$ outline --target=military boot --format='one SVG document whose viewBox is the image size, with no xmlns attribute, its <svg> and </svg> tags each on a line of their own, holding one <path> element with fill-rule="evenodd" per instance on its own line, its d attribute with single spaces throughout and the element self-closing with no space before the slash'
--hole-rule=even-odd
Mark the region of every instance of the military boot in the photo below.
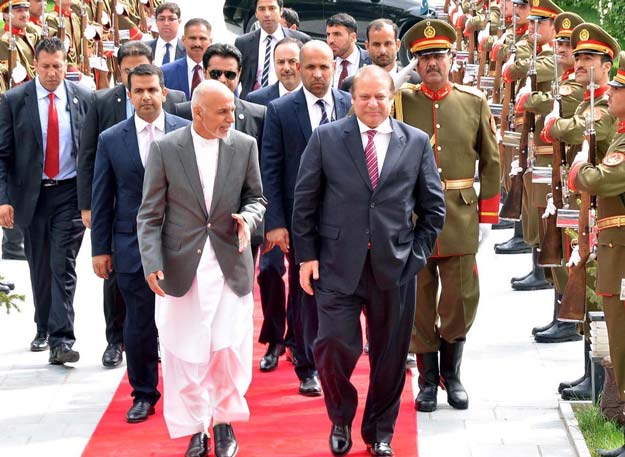
<svg viewBox="0 0 625 457">
<path fill-rule="evenodd" d="M 514 221 L 501 220 L 496 224 L 492 224 L 492 230 L 499 230 L 510 229 L 514 227 Z"/>
<path fill-rule="evenodd" d="M 561 398 L 564 400 L 571 401 L 590 400 L 592 396 L 591 362 L 589 353 L 590 349 L 590 343 L 585 338 L 584 345 L 584 375 L 581 379 L 581 381 L 572 386 L 563 388 L 561 392 Z M 565 383 L 561 383 L 561 385 Z"/>
<path fill-rule="evenodd" d="M 556 323 L 557 319 L 557 311 L 562 298 L 562 294 L 561 294 L 554 289 L 554 293 L 553 312 L 552 320 L 547 324 L 543 326 L 534 327 L 532 330 L 532 335 L 536 335 L 538 333 L 546 331 L 550 328 Z"/>
<path fill-rule="evenodd" d="M 531 247 L 523 241 L 522 225 L 520 221 L 514 223 L 514 232 L 513 237 L 509 240 L 505 242 L 501 243 L 496 243 L 494 249 L 497 254 L 514 254 L 527 253 L 531 252 Z"/>
<path fill-rule="evenodd" d="M 415 401 L 415 407 L 417 411 L 426 412 L 431 412 L 436 410 L 437 406 L 437 392 L 440 379 L 438 360 L 438 352 L 417 354 L 417 365 L 419 373 L 418 383 L 419 387 L 419 392 Z"/>
<path fill-rule="evenodd" d="M 464 340 L 451 343 L 441 339 L 440 356 L 440 373 L 444 388 L 447 392 L 447 396 L 449 405 L 456 409 L 467 409 L 469 401 L 467 393 L 460 380 L 460 368 L 462 360 L 463 349 L 465 341 Z"/>
<path fill-rule="evenodd" d="M 625 444 L 617 449 L 609 450 L 597 449 L 597 454 L 602 457 L 625 457 Z"/>
<path fill-rule="evenodd" d="M 565 322 L 557 321 L 554 325 L 544 332 L 537 333 L 533 336 L 537 343 L 557 343 L 573 341 L 578 341 L 582 339 L 582 336 L 577 331 L 577 325 L 573 322 Z"/>
<path fill-rule="evenodd" d="M 545 278 L 545 271 L 543 267 L 538 266 L 538 262 L 539 252 L 537 246 L 532 249 L 532 271 L 531 275 L 519 281 L 512 283 L 512 289 L 520 291 L 529 291 L 553 288 L 553 285 Z"/>
</svg>

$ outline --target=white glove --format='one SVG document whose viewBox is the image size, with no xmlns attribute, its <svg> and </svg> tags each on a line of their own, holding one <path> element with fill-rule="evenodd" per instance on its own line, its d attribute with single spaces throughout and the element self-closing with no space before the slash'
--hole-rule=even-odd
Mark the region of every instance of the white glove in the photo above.
<svg viewBox="0 0 625 457">
<path fill-rule="evenodd" d="M 519 165 L 519 161 L 518 159 L 514 159 L 511 163 L 511 172 L 510 170 L 509 176 L 513 177 L 514 176 L 522 172 L 523 172 L 523 170 Z"/>
<path fill-rule="evenodd" d="M 484 40 L 489 36 L 490 36 L 490 22 L 488 22 L 486 26 L 483 30 L 478 33 L 478 43 L 480 43 Z"/>
<path fill-rule="evenodd" d="M 496 132 L 496 134 L 497 144 L 501 144 L 503 140 L 503 137 L 501 133 L 501 129 L 497 129 Z"/>
<path fill-rule="evenodd" d="M 479 244 L 483 243 L 484 241 L 488 236 L 491 230 L 493 224 L 479 223 L 479 233 L 478 240 Z"/>
<path fill-rule="evenodd" d="M 450 73 L 455 73 L 459 71 L 460 71 L 461 67 L 455 59 L 450 70 Z"/>
<path fill-rule="evenodd" d="M 571 255 L 569 260 L 566 264 L 567 267 L 577 266 L 581 261 L 581 258 L 579 252 L 579 246 L 575 245 L 572 249 Z"/>
<path fill-rule="evenodd" d="M 557 207 L 554 205 L 553 201 L 553 197 L 549 197 L 547 200 L 547 206 L 542 216 L 543 219 L 546 219 L 552 215 L 555 215 L 557 211 Z"/>
<path fill-rule="evenodd" d="M 516 97 L 516 101 L 518 102 L 524 95 L 532 93 L 531 85 L 531 81 L 528 77 L 526 81 L 526 82 L 521 89 L 517 92 Z"/>
<path fill-rule="evenodd" d="M 574 159 L 573 164 L 580 162 L 584 163 L 588 162 L 589 152 L 590 147 L 588 141 L 586 140 L 585 139 L 582 145 L 582 148 L 577 154 Z"/>
<path fill-rule="evenodd" d="M 502 74 L 504 74 L 508 68 L 514 65 L 516 56 L 513 54 L 512 54 L 503 66 L 502 69 Z"/>
<path fill-rule="evenodd" d="M 403 68 L 399 71 L 391 75 L 394 83 L 395 90 L 398 91 L 403 84 L 407 82 L 410 78 L 411 74 L 418 63 L 418 58 L 414 57 L 407 66 Z"/>
</svg>

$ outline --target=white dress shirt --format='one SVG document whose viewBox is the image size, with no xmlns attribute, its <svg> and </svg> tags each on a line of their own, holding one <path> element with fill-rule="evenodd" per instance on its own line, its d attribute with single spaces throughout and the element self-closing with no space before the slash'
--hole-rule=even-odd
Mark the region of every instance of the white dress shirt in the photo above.
<svg viewBox="0 0 625 457">
<path fill-rule="evenodd" d="M 188 56 L 186 56 L 187 63 L 188 69 L 188 80 L 189 94 L 191 94 L 192 83 L 194 74 L 194 69 L 196 65 L 200 65 L 200 80 L 203 81 L 204 79 L 204 74 L 202 66 L 202 62 L 198 63 L 194 61 Z"/>
<path fill-rule="evenodd" d="M 149 123 L 142 119 L 135 113 L 134 117 L 137 136 L 137 140 L 142 164 L 145 168 L 147 161 L 151 144 L 152 141 L 160 139 L 165 135 L 165 115 L 163 110 L 153 123 L 154 129 L 154 137 L 150 140 L 147 126 Z"/>
<path fill-rule="evenodd" d="M 207 210 L 211 211 L 208 202 L 212 202 L 212 197 L 218 162 L 219 139 L 206 139 L 199 135 L 192 126 L 191 131 L 196 161 L 203 190 L 204 197 L 207 204 Z"/>
<path fill-rule="evenodd" d="M 301 82 L 300 83 L 296 88 L 291 91 L 290 91 L 280 82 L 278 83 L 279 93 L 279 97 L 281 97 L 290 93 L 296 92 L 298 90 L 303 86 Z"/>
<path fill-rule="evenodd" d="M 169 50 L 170 54 L 170 63 L 176 60 L 176 53 L 178 42 L 178 38 L 176 37 L 168 42 L 159 37 L 156 42 L 155 53 L 153 60 L 153 64 L 160 67 L 162 64 L 165 53 L 167 49 L 165 44 L 169 43 L 171 46 Z"/>
<path fill-rule="evenodd" d="M 310 92 L 304 87 L 303 89 L 306 99 L 311 127 L 312 130 L 318 127 L 322 118 L 322 111 L 317 102 L 319 98 Z M 328 119 L 330 122 L 336 119 L 336 115 L 334 113 L 334 102 L 331 90 L 329 90 L 322 99 L 324 100 L 325 104 L 326 112 Z"/>
<path fill-rule="evenodd" d="M 72 154 L 72 132 L 70 112 L 69 109 L 70 103 L 79 103 L 76 98 L 70 101 L 67 94 L 65 83 L 62 82 L 54 92 L 55 96 L 55 106 L 57 114 L 59 126 L 59 172 L 57 176 L 49 177 L 42 171 L 42 179 L 51 179 L 62 180 L 72 178 L 76 176 L 76 161 Z M 45 164 L 48 125 L 49 97 L 50 92 L 41 85 L 39 77 L 37 77 L 35 81 L 40 124 L 42 133 L 43 159 L 42 165 Z"/>
<path fill-rule="evenodd" d="M 275 71 L 273 53 L 276 44 L 285 37 L 282 27 L 278 26 L 276 30 L 272 35 L 271 46 L 271 55 L 269 63 L 268 86 L 276 82 L 278 79 Z M 264 65 L 266 46 L 266 39 L 269 34 L 261 28 L 258 55 L 258 65 L 256 79 L 257 83 L 261 85 L 262 76 Z"/>
<path fill-rule="evenodd" d="M 353 76 L 357 72 L 359 68 L 360 58 L 360 51 L 358 47 L 354 45 L 354 51 L 345 59 L 337 56 L 335 59 L 335 70 L 333 80 L 333 87 L 338 89 L 338 84 L 342 70 L 343 66 L 342 62 L 345 60 L 349 62 L 347 68 L 348 73 L 347 77 Z"/>
<path fill-rule="evenodd" d="M 375 129 L 377 132 L 373 139 L 377 155 L 378 173 L 378 177 L 381 173 L 393 131 L 389 117 L 378 126 Z M 357 119 L 364 151 L 368 143 L 368 131 L 372 130 L 358 119 Z"/>
</svg>

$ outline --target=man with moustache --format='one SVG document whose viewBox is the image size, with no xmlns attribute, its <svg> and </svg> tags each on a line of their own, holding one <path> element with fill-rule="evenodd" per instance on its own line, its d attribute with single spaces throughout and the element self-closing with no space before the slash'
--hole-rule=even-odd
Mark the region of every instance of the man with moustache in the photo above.
<svg viewBox="0 0 625 457">
<path fill-rule="evenodd" d="M 160 397 L 157 387 L 158 381 L 158 362 L 157 333 L 154 321 L 154 296 L 144 279 L 136 231 L 136 217 L 141 201 L 144 171 L 151 142 L 174 130 L 187 125 L 188 121 L 163 112 L 163 102 L 167 94 L 160 69 L 149 64 L 141 64 L 129 71 L 127 78 L 129 97 L 135 109 L 134 116 L 106 130 L 99 136 L 93 184 L 91 241 L 93 270 L 100 277 L 107 280 L 111 271 L 115 270 L 118 286 L 126 305 L 123 338 L 127 358 L 128 376 L 132 389 L 133 404 L 125 416 L 128 423 L 144 422 L 150 414 L 154 414 L 154 406 Z"/>
<path fill-rule="evenodd" d="M 261 156 L 261 171 L 265 195 L 269 202 L 265 218 L 265 241 L 267 251 L 277 245 L 289 259 L 289 305 L 293 308 L 292 319 L 295 342 L 294 353 L 296 361 L 295 370 L 299 380 L 299 393 L 306 396 L 320 396 L 321 391 L 311 345 L 317 334 L 317 316 L 314 298 L 304 293 L 299 285 L 299 268 L 292 246 L 292 217 L 295 183 L 302 153 L 316 127 L 347 116 L 351 103 L 350 94 L 331 88 L 334 69 L 333 52 L 326 43 L 315 40 L 304 44 L 301 50 L 298 67 L 304 85 L 301 89 L 269 103 L 265 123 Z"/>
<path fill-rule="evenodd" d="M 335 60 L 335 71 L 332 86 L 338 89 L 342 89 L 343 81 L 350 76 L 353 76 L 360 67 L 370 64 L 371 60 L 367 52 L 361 49 L 357 45 L 357 22 L 351 15 L 344 13 L 338 13 L 329 18 L 326 23 L 326 41 L 332 50 Z"/>
</svg>

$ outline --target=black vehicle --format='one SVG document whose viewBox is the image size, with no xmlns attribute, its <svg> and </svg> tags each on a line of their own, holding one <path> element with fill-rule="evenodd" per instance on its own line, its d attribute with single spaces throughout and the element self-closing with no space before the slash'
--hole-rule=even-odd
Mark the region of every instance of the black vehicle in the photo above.
<svg viewBox="0 0 625 457">
<path fill-rule="evenodd" d="M 352 15 L 358 23 L 358 41 L 364 44 L 366 25 L 371 21 L 378 18 L 387 18 L 398 24 L 400 40 L 411 26 L 427 17 L 436 17 L 435 11 L 430 8 L 428 0 L 284 0 L 284 7 L 294 8 L 298 13 L 300 20 L 300 30 L 315 38 L 325 40 L 325 24 L 327 19 L 333 15 L 342 12 Z M 233 33 L 238 34 L 246 33 L 258 27 L 255 11 L 256 0 L 226 0 L 223 8 L 224 18 L 227 26 Z M 400 59 L 404 65 L 410 60 L 406 51 L 403 47 L 400 51 Z"/>
</svg>

